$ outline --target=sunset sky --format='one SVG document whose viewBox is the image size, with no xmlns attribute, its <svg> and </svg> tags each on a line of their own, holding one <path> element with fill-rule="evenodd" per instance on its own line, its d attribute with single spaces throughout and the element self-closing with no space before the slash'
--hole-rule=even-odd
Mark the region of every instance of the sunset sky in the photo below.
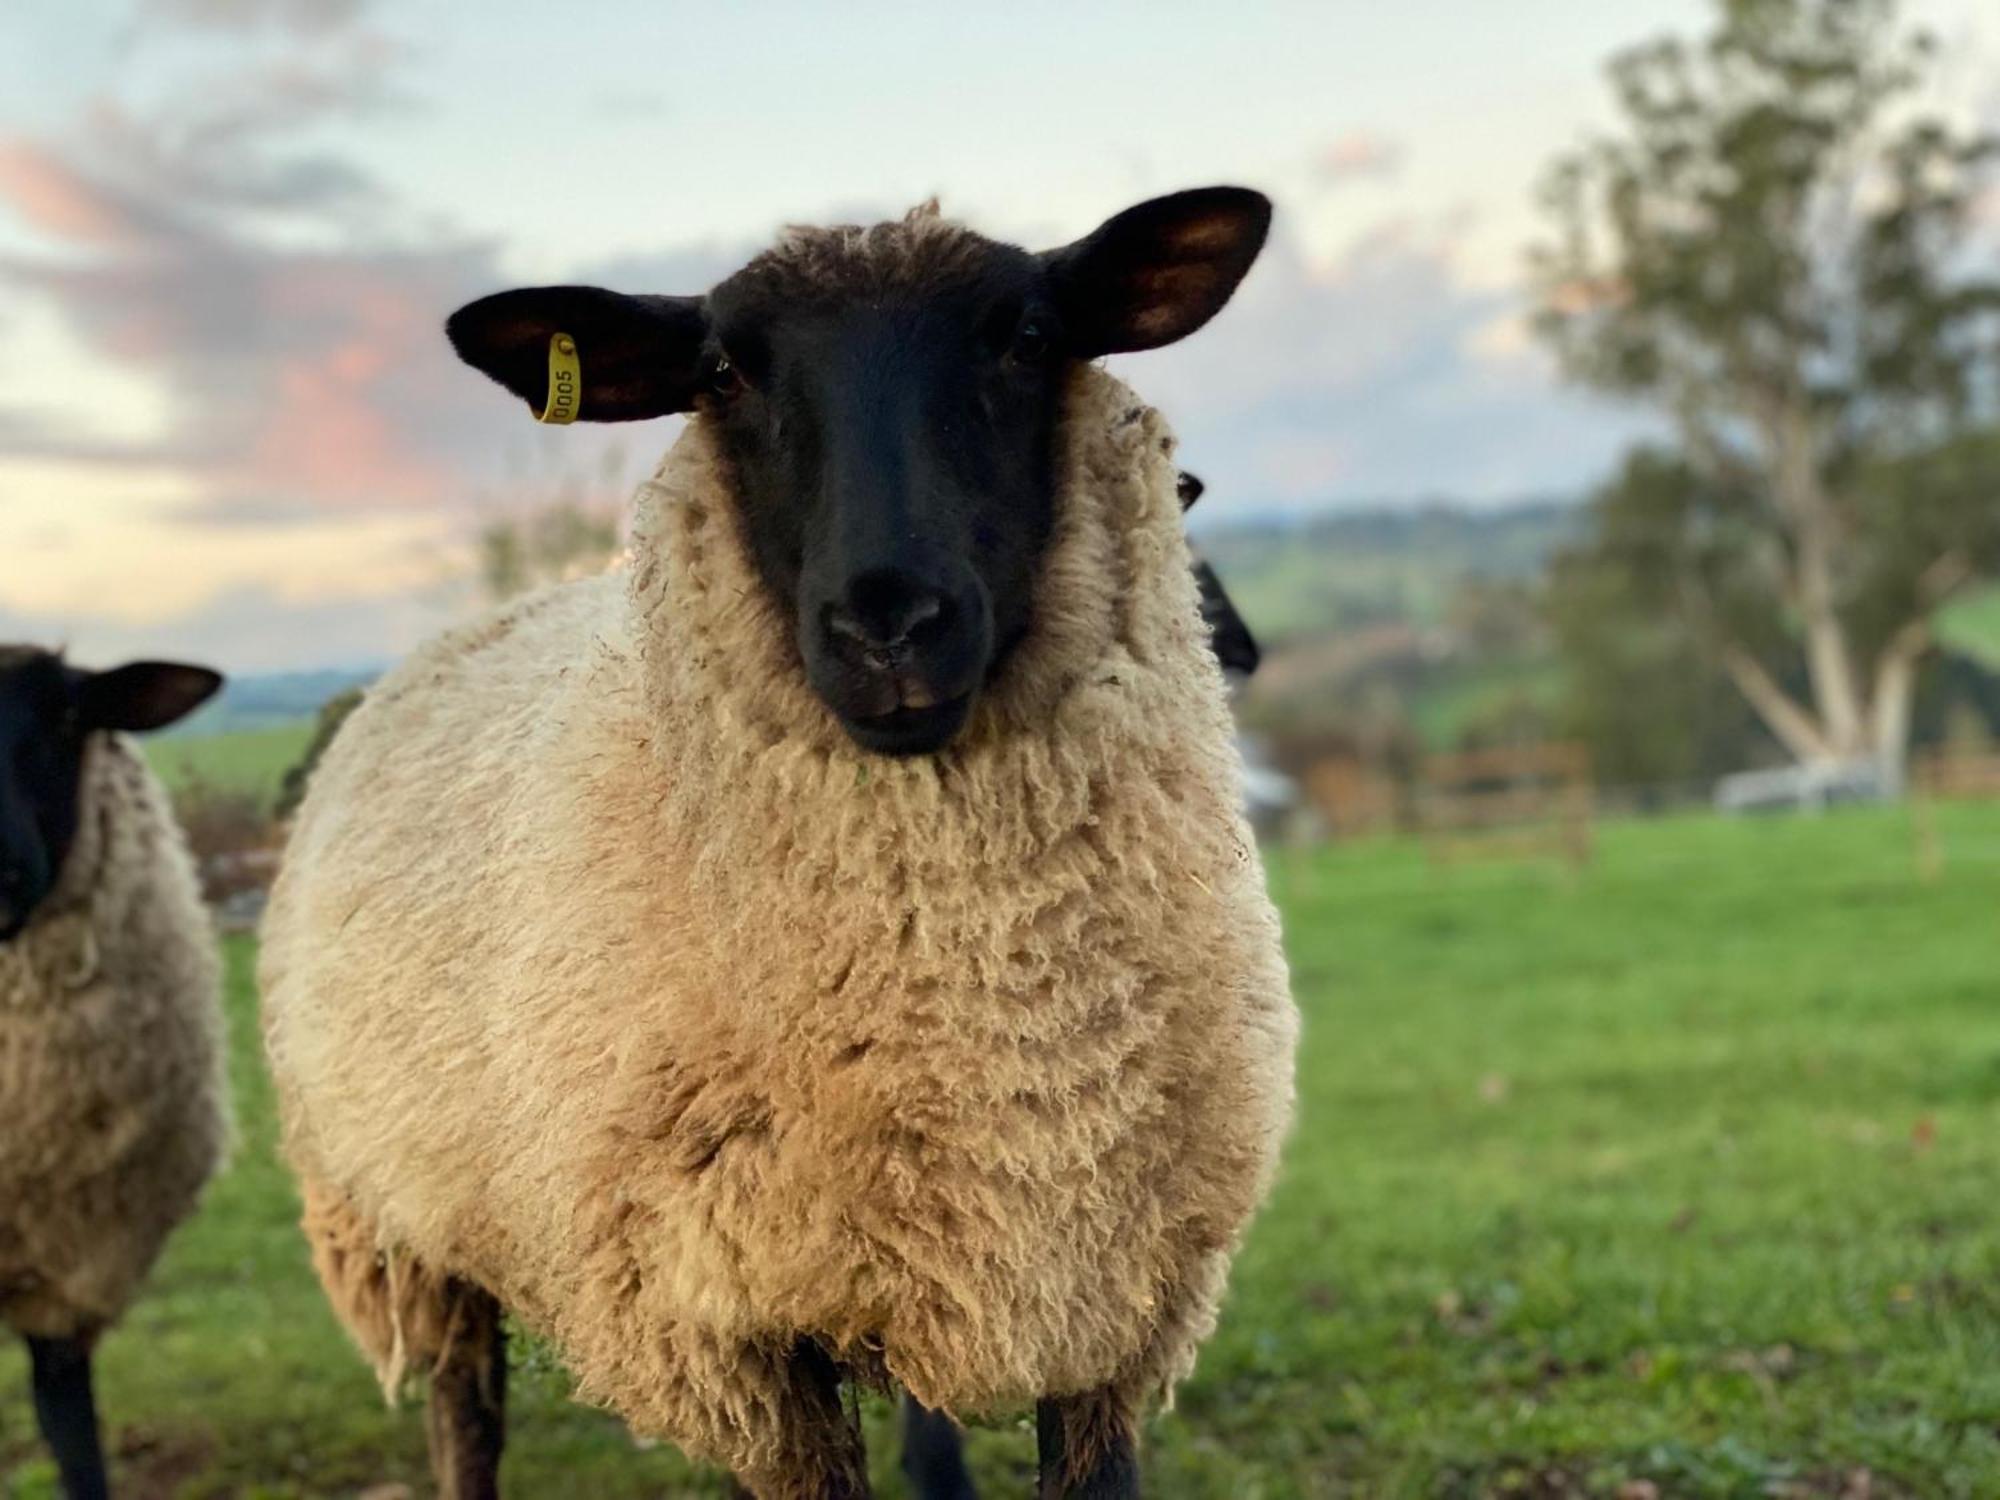
<svg viewBox="0 0 2000 1500">
<path fill-rule="evenodd" d="M 1281 212 L 1272 247 L 1224 319 L 1180 348 L 1124 361 L 1122 372 L 1174 420 L 1215 516 L 1449 496 L 1478 503 L 1580 491 L 1638 429 L 1634 417 L 1560 390 L 1520 326 L 1522 252 L 1536 232 L 1532 188 L 1547 159 L 1608 117 L 1600 62 L 1622 44 L 1703 22 L 1698 0 L 1407 0 L 1403 3 L 889 5 L 446 4 L 446 0 L 69 0 L 0 9 L 0 638 L 69 644 L 78 659 L 180 653 L 241 670 L 381 661 L 463 608 L 463 538 L 474 517 L 575 476 L 637 475 L 672 437 L 668 424 L 549 431 L 449 356 L 438 325 L 460 301 L 509 284 L 573 279 L 649 291 L 702 291 L 788 221 L 883 217 L 931 194 L 985 232 L 1037 246 L 1067 241 L 1138 198 L 1207 182 L 1243 182 L 1271 192 Z M 1989 0 L 1926 0 L 1911 9 L 1948 40 L 1942 102 L 2000 126 L 2000 14 Z"/>
</svg>

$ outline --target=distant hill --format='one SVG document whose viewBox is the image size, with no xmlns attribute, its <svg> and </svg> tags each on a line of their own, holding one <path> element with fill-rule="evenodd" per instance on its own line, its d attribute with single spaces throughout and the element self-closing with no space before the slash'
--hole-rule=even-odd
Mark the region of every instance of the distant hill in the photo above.
<svg viewBox="0 0 2000 1500">
<path fill-rule="evenodd" d="M 381 672 L 378 666 L 236 676 L 229 679 L 219 696 L 161 738 L 206 737 L 291 726 L 314 717 L 323 703 L 340 692 L 372 681 Z"/>
<path fill-rule="evenodd" d="M 1537 502 L 1500 509 L 1473 510 L 1444 505 L 1333 513 L 1294 520 L 1231 523 L 1195 529 L 1195 547 L 1212 564 L 1247 622 L 1266 645 L 1388 625 L 1428 629 L 1444 622 L 1455 594 L 1467 580 L 1527 582 L 1540 574 L 1551 554 L 1576 534 L 1582 513 L 1571 503 Z"/>
</svg>

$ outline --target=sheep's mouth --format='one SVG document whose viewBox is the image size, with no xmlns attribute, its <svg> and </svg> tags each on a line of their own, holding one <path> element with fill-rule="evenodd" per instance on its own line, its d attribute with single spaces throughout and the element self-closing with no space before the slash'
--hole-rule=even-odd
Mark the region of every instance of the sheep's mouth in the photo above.
<svg viewBox="0 0 2000 1500">
<path fill-rule="evenodd" d="M 893 756 L 911 756 L 935 753 L 950 743 L 962 729 L 968 717 L 975 695 L 969 692 L 940 702 L 904 703 L 886 712 L 866 715 L 842 715 L 842 724 L 849 736 L 866 751 Z"/>
</svg>

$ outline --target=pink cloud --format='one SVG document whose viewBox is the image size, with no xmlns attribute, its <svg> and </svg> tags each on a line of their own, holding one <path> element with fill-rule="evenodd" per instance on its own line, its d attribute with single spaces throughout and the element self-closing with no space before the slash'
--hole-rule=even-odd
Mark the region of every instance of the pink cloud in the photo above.
<svg viewBox="0 0 2000 1500">
<path fill-rule="evenodd" d="M 1319 151 L 1314 160 L 1315 173 L 1323 183 L 1332 184 L 1367 178 L 1388 178 L 1400 171 L 1406 153 L 1400 143 L 1366 130 L 1353 130 L 1337 138 Z"/>
<path fill-rule="evenodd" d="M 57 239 L 86 244 L 132 244 L 157 225 L 146 222 L 150 217 L 119 192 L 86 176 L 55 152 L 34 141 L 18 138 L 0 140 L 0 195 L 29 225 Z"/>
</svg>

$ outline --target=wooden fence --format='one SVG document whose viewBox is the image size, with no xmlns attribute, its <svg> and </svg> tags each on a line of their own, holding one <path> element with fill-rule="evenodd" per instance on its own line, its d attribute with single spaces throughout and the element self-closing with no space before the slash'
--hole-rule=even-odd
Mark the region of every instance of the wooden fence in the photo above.
<svg viewBox="0 0 2000 1500">
<path fill-rule="evenodd" d="M 1909 785 L 1909 800 L 1919 873 L 1925 879 L 1934 881 L 1942 876 L 1945 854 L 1934 809 L 1939 800 L 2000 799 L 2000 755 L 1937 751 L 1918 757 L 1912 768 Z"/>
<path fill-rule="evenodd" d="M 1589 754 L 1581 745 L 1560 743 L 1428 757 L 1421 763 L 1415 801 L 1416 824 L 1434 860 L 1445 862 L 1489 854 L 1556 857 L 1581 868 L 1593 855 L 1594 784 Z"/>
</svg>

